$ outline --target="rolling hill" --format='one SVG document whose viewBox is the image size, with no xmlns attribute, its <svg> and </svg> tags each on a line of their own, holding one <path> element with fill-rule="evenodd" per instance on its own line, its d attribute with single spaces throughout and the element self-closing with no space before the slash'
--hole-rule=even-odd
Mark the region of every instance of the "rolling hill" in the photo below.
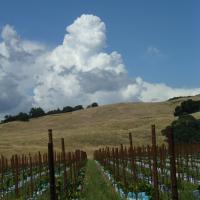
<svg viewBox="0 0 200 200">
<path fill-rule="evenodd" d="M 119 145 L 120 143 L 127 144 L 128 142 L 128 133 L 132 131 L 133 139 L 133 143 L 136 145 L 147 144 L 151 142 L 151 134 L 150 129 L 152 124 L 156 124 L 157 137 L 158 143 L 163 143 L 164 139 L 160 132 L 164 128 L 174 119 L 173 112 L 174 112 L 174 108 L 184 100 L 189 99 L 186 97 L 185 97 L 163 102 L 153 103 L 122 103 L 100 106 L 99 107 L 82 110 L 70 113 L 56 114 L 33 119 L 28 122 L 12 122 L 0 125 L 0 154 L 9 156 L 14 153 L 24 153 L 42 151 L 47 151 L 48 134 L 48 129 L 53 129 L 55 149 L 60 150 L 60 138 L 64 136 L 65 140 L 66 150 L 71 150 L 77 148 L 85 149 L 91 157 L 93 150 L 101 146 L 110 145 Z M 200 95 L 189 97 L 195 100 L 200 100 Z M 200 114 L 196 112 L 195 116 L 200 118 Z"/>
</svg>

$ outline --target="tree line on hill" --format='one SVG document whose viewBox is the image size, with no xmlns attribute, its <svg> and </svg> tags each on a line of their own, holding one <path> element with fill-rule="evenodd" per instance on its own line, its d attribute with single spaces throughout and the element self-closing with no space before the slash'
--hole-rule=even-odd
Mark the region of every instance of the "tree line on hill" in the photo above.
<svg viewBox="0 0 200 200">
<path fill-rule="evenodd" d="M 181 98 L 189 98 L 193 96 L 176 96 L 178 97 L 173 97 L 168 99 L 167 101 L 171 101 L 180 99 Z"/>
<path fill-rule="evenodd" d="M 41 117 L 47 115 L 58 114 L 62 113 L 73 112 L 75 111 L 84 109 L 85 108 L 81 105 L 78 105 L 73 107 L 69 106 L 66 106 L 61 109 L 60 108 L 46 112 L 40 107 L 34 107 L 30 109 L 29 113 L 27 113 L 21 112 L 16 115 L 7 115 L 3 118 L 5 119 L 1 121 L 1 123 L 5 123 L 13 121 L 29 121 L 29 119 L 34 118 Z M 87 110 L 89 108 L 98 107 L 98 103 L 95 102 L 87 106 Z"/>
<path fill-rule="evenodd" d="M 174 112 L 174 116 L 178 118 L 171 123 L 171 124 L 161 131 L 164 136 L 168 137 L 168 133 L 169 129 L 172 129 L 174 134 L 174 140 L 176 144 L 185 144 L 200 143 L 200 120 L 189 114 L 191 114 L 200 111 L 200 101 L 193 101 L 192 99 L 188 99 L 190 100 L 183 101 L 180 105 L 176 107 Z"/>
</svg>

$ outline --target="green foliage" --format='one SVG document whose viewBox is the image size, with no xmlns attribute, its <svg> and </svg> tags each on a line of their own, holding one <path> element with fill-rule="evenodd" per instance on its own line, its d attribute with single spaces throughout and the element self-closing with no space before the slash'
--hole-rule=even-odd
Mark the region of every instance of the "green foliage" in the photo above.
<svg viewBox="0 0 200 200">
<path fill-rule="evenodd" d="M 6 119 L 2 120 L 2 123 L 5 123 L 15 121 L 29 121 L 29 115 L 25 113 L 21 112 L 18 114 L 13 116 L 11 115 L 6 115 L 4 118 Z"/>
<path fill-rule="evenodd" d="M 67 107 L 63 107 L 62 113 L 63 111 L 64 113 L 67 112 L 72 112 L 73 111 L 73 107 L 69 106 L 65 106 Z"/>
<path fill-rule="evenodd" d="M 170 128 L 174 129 L 173 130 L 174 136 L 174 142 L 177 144 L 184 144 L 195 143 L 199 143 L 200 141 L 200 120 L 198 120 L 192 116 L 190 115 L 182 115 L 176 120 L 172 122 L 170 126 L 168 126 L 164 129 L 161 131 L 163 135 L 167 136 Z"/>
<path fill-rule="evenodd" d="M 90 105 L 93 107 L 98 107 L 98 103 L 94 102 Z"/>
<path fill-rule="evenodd" d="M 174 116 L 179 116 L 187 114 L 189 114 L 200 111 L 200 101 L 193 101 L 192 99 L 188 99 L 190 100 L 184 101 L 180 104 L 182 105 L 176 107 L 175 109 Z"/>
<path fill-rule="evenodd" d="M 167 101 L 177 100 L 181 98 L 188 98 L 193 96 L 179 96 L 177 97 L 173 97 L 168 99 Z"/>
<path fill-rule="evenodd" d="M 98 103 L 94 102 L 93 103 L 87 106 L 87 108 L 89 108 L 98 107 Z"/>
<path fill-rule="evenodd" d="M 78 105 L 74 107 L 68 106 L 63 107 L 63 108 L 61 111 L 59 108 L 56 110 L 51 110 L 46 113 L 47 115 L 54 114 L 64 113 L 71 112 L 78 110 L 84 109 L 83 108 L 83 106 L 82 105 Z"/>
<path fill-rule="evenodd" d="M 84 109 L 82 105 L 78 105 L 74 107 L 68 106 L 63 107 L 63 109 L 61 110 L 58 108 L 54 110 L 51 110 L 46 113 L 45 112 L 41 107 L 39 107 L 31 108 L 29 114 L 21 112 L 19 114 L 15 115 L 6 115 L 3 121 L 2 119 L 0 123 L 5 123 L 15 121 L 29 121 L 30 118 L 35 118 L 47 115 L 56 114 L 62 113 L 71 112 Z M 98 106 L 98 104 L 93 102 L 92 107 L 94 107 Z"/>
<path fill-rule="evenodd" d="M 73 110 L 74 111 L 80 110 L 84 109 L 82 105 L 78 105 L 74 107 Z"/>
<path fill-rule="evenodd" d="M 171 123 L 171 124 L 161 131 L 164 136 L 167 136 L 170 128 L 174 129 L 173 130 L 174 136 L 174 140 L 176 144 L 180 144 L 199 143 L 200 141 L 200 121 L 194 118 L 193 116 L 189 115 L 190 114 L 195 112 L 200 111 L 200 101 L 193 101 L 192 99 L 188 99 L 190 100 L 183 101 L 179 107 L 178 105 L 175 109 L 174 116 L 179 116 L 179 118 Z"/>
<path fill-rule="evenodd" d="M 118 193 L 117 194 L 108 180 L 102 173 L 100 168 L 97 165 L 94 160 L 88 160 L 87 165 L 85 177 L 85 180 L 83 190 L 82 200 L 119 200 L 121 199 Z"/>
<path fill-rule="evenodd" d="M 29 115 L 26 113 L 20 112 L 17 117 L 19 121 L 29 121 Z"/>
<path fill-rule="evenodd" d="M 51 110 L 46 113 L 46 115 L 57 114 L 61 113 L 63 111 L 61 110 L 59 108 L 55 110 Z"/>
<path fill-rule="evenodd" d="M 38 107 L 39 108 L 31 108 L 30 112 L 29 113 L 30 118 L 34 118 L 44 116 L 45 114 L 44 110 L 42 108 Z"/>
</svg>

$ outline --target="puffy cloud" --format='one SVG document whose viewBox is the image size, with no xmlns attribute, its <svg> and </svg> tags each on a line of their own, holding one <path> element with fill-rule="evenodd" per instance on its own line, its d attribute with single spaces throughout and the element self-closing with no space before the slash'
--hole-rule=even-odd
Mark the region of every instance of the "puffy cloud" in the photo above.
<svg viewBox="0 0 200 200">
<path fill-rule="evenodd" d="M 11 77 L 7 76 L 3 76 L 0 80 L 0 89 L 1 93 L 0 98 L 0 110 L 3 111 L 9 110 L 15 107 L 16 106 L 21 102 L 23 97 L 20 93 L 17 88 L 17 86 L 14 81 L 13 81 Z M 15 97 L 15 99 L 12 98 Z"/>
<path fill-rule="evenodd" d="M 106 40 L 105 31 L 106 28 L 104 22 L 102 22 L 100 18 L 96 16 L 92 15 L 82 15 L 82 16 L 76 19 L 73 24 L 67 27 L 66 29 L 68 33 L 65 36 L 63 44 L 66 46 L 69 46 L 77 48 L 84 52 L 90 52 L 91 50 L 92 54 L 93 54 L 96 49 L 96 52 L 100 51 L 105 45 L 105 38 Z"/>
<path fill-rule="evenodd" d="M 39 76 L 40 83 L 34 90 L 34 98 L 36 103 L 46 108 L 73 104 L 74 105 L 78 103 L 87 104 L 100 92 L 107 93 L 108 97 L 112 91 L 118 92 L 119 88 L 126 85 L 128 83 L 127 79 L 127 75 L 121 55 L 116 52 L 112 52 L 109 54 L 104 51 L 106 38 L 105 33 L 105 24 L 100 19 L 100 18 L 93 15 L 83 15 L 74 21 L 74 23 L 66 28 L 67 32 L 64 37 L 63 43 L 47 54 L 45 60 L 47 60 L 46 67 L 47 71 Z"/>
<path fill-rule="evenodd" d="M 8 113 L 23 111 L 27 111 L 31 107 L 33 103 L 33 93 L 31 90 L 34 86 L 36 84 L 34 78 L 39 72 L 39 68 L 42 66 L 36 66 L 36 59 L 39 60 L 39 57 L 42 56 L 42 52 L 44 52 L 44 46 L 39 44 L 40 43 L 30 41 L 22 40 L 12 26 L 7 25 L 3 27 L 1 35 L 2 40 L 0 43 L 0 93 L 1 91 L 0 100 L 0 111 L 1 115 Z"/>
<path fill-rule="evenodd" d="M 137 78 L 136 79 L 136 83 L 130 84 L 125 88 L 122 92 L 123 95 L 125 100 L 132 100 L 133 97 L 137 97 L 138 102 L 139 101 L 146 102 L 154 102 L 163 101 L 168 99 L 172 97 L 179 96 L 187 96 L 200 94 L 200 88 L 189 89 L 185 88 L 172 88 L 162 83 L 155 83 L 157 84 L 149 83 L 144 81 L 139 77 Z"/>
<path fill-rule="evenodd" d="M 162 101 L 174 96 L 189 95 L 194 95 L 200 93 L 200 88 L 192 89 L 186 89 L 172 88 L 164 84 L 155 84 L 146 82 L 139 77 L 133 78 L 129 77 L 123 62 L 122 56 L 118 52 L 114 51 L 110 53 L 106 53 L 106 27 L 99 17 L 92 15 L 82 15 L 66 28 L 66 32 L 62 43 L 51 50 L 41 43 L 21 39 L 18 34 L 12 26 L 7 25 L 2 29 L 0 47 L 0 113 L 25 111 L 32 106 L 40 106 L 46 109 L 46 110 L 67 105 L 74 105 L 81 104 L 86 105 L 94 101 L 104 104 L 123 101 Z M 148 53 L 161 53 L 158 49 L 152 47 L 148 49 Z"/>
</svg>

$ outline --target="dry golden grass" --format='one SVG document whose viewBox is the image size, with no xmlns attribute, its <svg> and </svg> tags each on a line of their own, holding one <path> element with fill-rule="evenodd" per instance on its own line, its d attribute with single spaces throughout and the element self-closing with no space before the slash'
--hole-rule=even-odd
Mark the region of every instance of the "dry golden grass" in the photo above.
<svg viewBox="0 0 200 200">
<path fill-rule="evenodd" d="M 160 132 L 164 128 L 174 119 L 173 114 L 174 108 L 182 101 L 180 100 L 175 100 L 166 102 L 154 103 L 124 103 L 108 105 L 98 107 L 64 114 L 52 115 L 30 120 L 29 122 L 13 122 L 0 125 L 0 154 L 8 156 L 14 153 L 24 153 L 42 151 L 42 152 L 47 151 L 48 133 L 47 135 L 48 129 L 53 129 L 54 142 L 56 150 L 60 150 L 60 138 L 65 137 L 66 150 L 72 150 L 78 148 L 86 150 L 91 157 L 93 150 L 101 146 L 110 146 L 119 145 L 120 143 L 127 144 L 128 142 L 128 133 L 132 131 L 134 145 L 149 144 L 151 141 L 151 135 L 150 128 L 152 123 L 156 125 L 158 143 L 163 143 L 164 139 Z"/>
</svg>

